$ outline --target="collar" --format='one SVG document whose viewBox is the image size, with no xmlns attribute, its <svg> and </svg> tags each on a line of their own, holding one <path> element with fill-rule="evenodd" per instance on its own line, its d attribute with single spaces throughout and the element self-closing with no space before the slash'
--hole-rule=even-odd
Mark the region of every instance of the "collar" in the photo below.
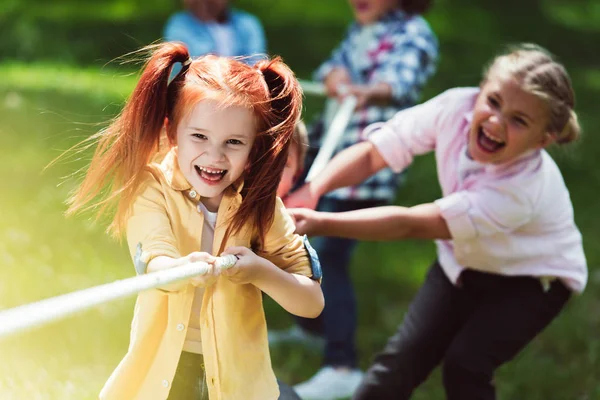
<svg viewBox="0 0 600 400">
<path fill-rule="evenodd" d="M 166 155 L 160 165 L 160 168 L 169 186 L 174 190 L 186 192 L 191 198 L 194 198 L 199 201 L 199 195 L 197 195 L 191 184 L 187 180 L 179 167 L 177 153 L 177 147 L 173 147 Z M 232 184 L 226 191 L 234 195 L 239 195 L 243 189 L 244 183 L 243 178 L 240 177 L 237 181 Z"/>
</svg>

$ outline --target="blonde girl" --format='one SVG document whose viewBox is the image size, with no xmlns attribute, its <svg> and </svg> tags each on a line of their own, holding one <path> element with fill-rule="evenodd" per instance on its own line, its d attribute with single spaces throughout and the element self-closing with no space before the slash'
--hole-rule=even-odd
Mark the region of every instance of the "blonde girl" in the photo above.
<svg viewBox="0 0 600 400">
<path fill-rule="evenodd" d="M 393 240 L 407 238 L 436 239 L 437 257 L 398 330 L 375 360 L 355 395 L 354 399 L 407 399 L 441 362 L 444 387 L 448 400 L 495 399 L 494 373 L 498 367 L 511 360 L 558 315 L 573 293 L 583 292 L 587 278 L 587 270 L 581 235 L 575 224 L 569 193 L 557 165 L 544 149 L 552 143 L 565 144 L 576 140 L 580 131 L 574 108 L 574 94 L 566 70 L 544 50 L 536 46 L 526 45 L 494 59 L 479 87 L 451 89 L 423 104 L 399 113 L 385 124 L 374 127 L 369 141 L 350 148 L 333 160 L 325 173 L 289 200 L 290 204 L 312 206 L 320 195 L 336 187 L 352 184 L 385 167 L 401 172 L 417 155 L 435 151 L 438 175 L 444 197 L 434 202 L 410 207 L 383 207 L 337 214 L 300 210 L 294 211 L 300 232 L 375 240 Z"/>
</svg>

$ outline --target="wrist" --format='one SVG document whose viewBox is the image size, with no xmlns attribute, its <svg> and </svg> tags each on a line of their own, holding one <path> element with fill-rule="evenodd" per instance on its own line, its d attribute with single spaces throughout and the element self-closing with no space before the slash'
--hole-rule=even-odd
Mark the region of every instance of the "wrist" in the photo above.
<svg viewBox="0 0 600 400">
<path fill-rule="evenodd" d="M 317 202 L 326 192 L 327 194 L 327 183 L 322 181 L 317 177 L 317 178 L 309 183 L 309 187 L 311 198 L 312 198 Z"/>
</svg>

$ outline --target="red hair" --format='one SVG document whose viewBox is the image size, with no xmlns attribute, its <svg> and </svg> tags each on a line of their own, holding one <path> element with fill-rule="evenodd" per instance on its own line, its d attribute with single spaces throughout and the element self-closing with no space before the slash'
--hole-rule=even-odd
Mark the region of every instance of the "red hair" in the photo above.
<svg viewBox="0 0 600 400">
<path fill-rule="evenodd" d="M 206 99 L 217 100 L 223 107 L 242 106 L 252 110 L 256 119 L 257 133 L 249 158 L 249 166 L 244 176 L 243 200 L 228 229 L 228 235 L 237 232 L 247 223 L 253 223 L 261 243 L 273 220 L 277 187 L 286 162 L 288 147 L 301 111 L 302 91 L 292 71 L 279 58 L 261 61 L 254 66 L 247 65 L 239 60 L 209 55 L 198 58 L 188 64 L 190 57 L 186 47 L 179 43 L 165 43 L 147 47 L 152 53 L 130 98 L 122 111 L 108 127 L 86 141 L 98 141 L 98 146 L 83 181 L 70 199 L 68 213 L 100 205 L 99 214 L 104 213 L 109 205 L 117 205 L 113 221 L 109 228 L 116 236 L 122 232 L 141 183 L 144 168 L 157 155 L 165 120 L 169 120 L 166 131 L 169 142 L 174 143 L 177 125 L 198 102 Z M 182 63 L 182 68 L 169 84 L 172 67 L 176 63 Z"/>
</svg>

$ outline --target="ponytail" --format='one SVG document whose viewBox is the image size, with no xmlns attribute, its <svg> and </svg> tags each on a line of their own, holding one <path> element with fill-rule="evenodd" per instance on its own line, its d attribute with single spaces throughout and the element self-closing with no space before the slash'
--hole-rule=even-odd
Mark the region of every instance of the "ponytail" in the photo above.
<svg viewBox="0 0 600 400">
<path fill-rule="evenodd" d="M 289 147 L 296 123 L 300 120 L 302 97 L 302 90 L 292 71 L 284 64 L 280 58 L 258 62 L 255 67 L 264 80 L 268 94 L 268 102 L 255 106 L 266 110 L 257 113 L 263 118 L 261 129 L 257 135 L 254 145 L 249 158 L 250 163 L 245 175 L 245 184 L 242 192 L 243 200 L 231 226 L 231 233 L 239 231 L 245 223 L 253 216 L 253 222 L 256 227 L 260 244 L 264 244 L 264 238 L 273 221 L 276 195 L 276 191 L 287 160 Z"/>
<path fill-rule="evenodd" d="M 577 115 L 574 110 L 570 109 L 569 112 L 569 118 L 567 122 L 561 132 L 557 135 L 556 142 L 559 144 L 567 144 L 574 141 L 578 139 L 581 131 Z"/>
<path fill-rule="evenodd" d="M 97 207 L 99 217 L 118 201 L 115 217 L 108 230 L 116 235 L 120 234 L 127 218 L 127 214 L 141 182 L 144 168 L 152 159 L 158 150 L 160 138 L 167 112 L 167 93 L 169 78 L 173 65 L 178 62 L 185 64 L 189 58 L 188 50 L 182 43 L 165 43 L 151 46 L 141 49 L 153 51 L 131 96 L 121 112 L 108 127 L 82 142 L 83 148 L 87 148 L 97 141 L 98 145 L 84 180 L 68 200 L 69 205 L 68 214 Z M 185 73 L 186 65 L 177 77 Z"/>
</svg>

